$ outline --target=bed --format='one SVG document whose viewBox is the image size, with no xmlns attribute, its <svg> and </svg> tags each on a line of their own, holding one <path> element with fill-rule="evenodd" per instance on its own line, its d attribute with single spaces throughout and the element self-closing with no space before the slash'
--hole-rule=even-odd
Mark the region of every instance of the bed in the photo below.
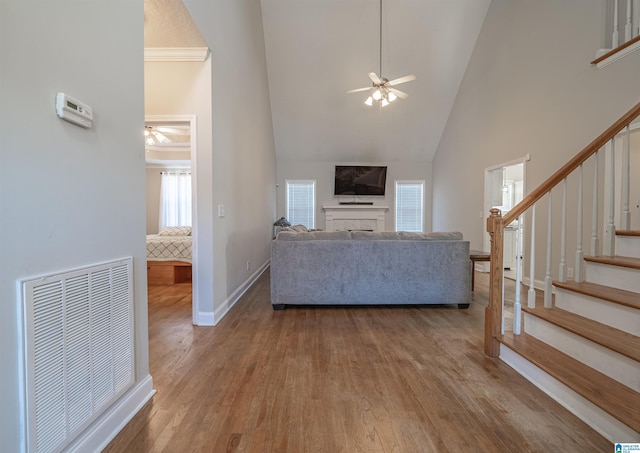
<svg viewBox="0 0 640 453">
<path fill-rule="evenodd" d="M 146 243 L 147 257 L 147 272 L 148 284 L 170 284 L 190 282 L 192 275 L 192 242 L 191 227 L 168 227 L 163 229 L 157 234 L 147 235 Z"/>
</svg>

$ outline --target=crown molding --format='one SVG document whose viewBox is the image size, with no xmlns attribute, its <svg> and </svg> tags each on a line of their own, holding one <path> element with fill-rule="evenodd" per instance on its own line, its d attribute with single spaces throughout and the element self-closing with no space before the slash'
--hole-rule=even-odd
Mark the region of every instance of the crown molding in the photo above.
<svg viewBox="0 0 640 453">
<path fill-rule="evenodd" d="M 209 52 L 209 47 L 186 47 L 164 48 L 144 48 L 144 62 L 176 62 L 195 61 L 202 62 L 207 59 Z"/>
</svg>

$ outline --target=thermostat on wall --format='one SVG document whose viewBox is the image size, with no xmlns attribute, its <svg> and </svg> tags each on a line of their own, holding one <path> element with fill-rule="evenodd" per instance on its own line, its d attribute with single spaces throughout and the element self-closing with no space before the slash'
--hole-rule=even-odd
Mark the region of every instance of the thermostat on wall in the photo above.
<svg viewBox="0 0 640 453">
<path fill-rule="evenodd" d="M 85 128 L 91 128 L 93 119 L 92 108 L 88 105 L 61 92 L 56 94 L 56 112 L 58 117 L 67 121 Z"/>
</svg>

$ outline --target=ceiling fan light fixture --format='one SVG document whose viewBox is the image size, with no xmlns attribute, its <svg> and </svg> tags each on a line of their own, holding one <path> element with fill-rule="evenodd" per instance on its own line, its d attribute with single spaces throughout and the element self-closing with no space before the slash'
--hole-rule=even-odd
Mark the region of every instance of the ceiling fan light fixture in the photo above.
<svg viewBox="0 0 640 453">
<path fill-rule="evenodd" d="M 382 47 L 383 39 L 382 35 L 383 29 L 383 9 L 382 0 L 379 0 L 379 60 L 380 70 L 379 75 L 373 72 L 368 74 L 370 80 L 372 81 L 373 85 L 369 87 L 358 88 L 353 90 L 347 91 L 347 93 L 352 93 L 370 90 L 374 90 L 372 94 L 368 97 L 364 103 L 369 106 L 373 106 L 373 101 L 380 103 L 382 107 L 387 105 L 391 102 L 395 101 L 399 97 L 403 99 L 407 98 L 408 94 L 394 88 L 396 85 L 407 82 L 412 81 L 416 79 L 415 75 L 411 74 L 398 78 L 390 80 L 382 76 Z"/>
</svg>

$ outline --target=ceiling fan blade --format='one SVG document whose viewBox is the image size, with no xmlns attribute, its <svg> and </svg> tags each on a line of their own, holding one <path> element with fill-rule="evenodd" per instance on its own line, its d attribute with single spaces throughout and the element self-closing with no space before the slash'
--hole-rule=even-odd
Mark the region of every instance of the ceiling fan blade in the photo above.
<svg viewBox="0 0 640 453">
<path fill-rule="evenodd" d="M 170 134 L 185 135 L 186 135 L 187 131 L 176 128 L 163 126 L 156 126 L 155 129 L 159 132 Z"/>
<path fill-rule="evenodd" d="M 387 85 L 393 86 L 399 84 L 415 80 L 416 76 L 412 74 L 406 76 L 395 79 L 388 82 Z"/>
<path fill-rule="evenodd" d="M 362 88 L 355 89 L 353 90 L 347 91 L 347 93 L 351 93 L 360 92 L 372 89 L 372 87 L 364 87 Z"/>
<path fill-rule="evenodd" d="M 389 88 L 389 91 L 393 93 L 398 97 L 404 99 L 408 98 L 408 94 L 394 88 Z"/>
<path fill-rule="evenodd" d="M 368 74 L 369 78 L 372 80 L 374 84 L 379 85 L 381 84 L 381 80 L 380 79 L 375 73 L 372 72 Z"/>
<path fill-rule="evenodd" d="M 159 132 L 154 130 L 152 133 L 161 143 L 171 143 L 171 139 L 170 141 L 166 136 Z"/>
</svg>

